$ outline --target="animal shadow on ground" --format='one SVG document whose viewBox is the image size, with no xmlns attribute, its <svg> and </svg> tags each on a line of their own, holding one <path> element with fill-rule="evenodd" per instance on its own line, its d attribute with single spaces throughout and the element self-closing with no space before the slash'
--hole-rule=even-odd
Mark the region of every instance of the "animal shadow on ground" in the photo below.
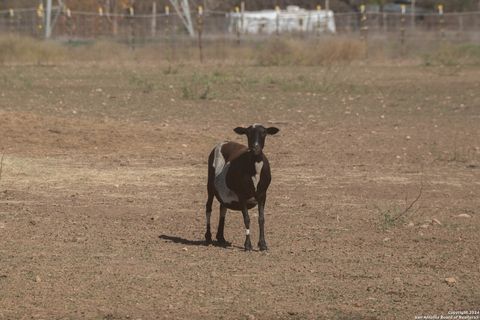
<svg viewBox="0 0 480 320">
<path fill-rule="evenodd" d="M 158 238 L 165 240 L 175 243 L 186 245 L 195 246 L 207 246 L 207 242 L 204 240 L 191 240 L 175 236 L 166 235 L 162 234 Z M 222 244 L 216 241 L 215 241 L 210 244 L 211 245 L 226 249 L 233 248 L 237 249 L 241 249 L 243 250 L 245 248 L 238 246 L 234 245 L 230 244 L 232 243 Z"/>
</svg>

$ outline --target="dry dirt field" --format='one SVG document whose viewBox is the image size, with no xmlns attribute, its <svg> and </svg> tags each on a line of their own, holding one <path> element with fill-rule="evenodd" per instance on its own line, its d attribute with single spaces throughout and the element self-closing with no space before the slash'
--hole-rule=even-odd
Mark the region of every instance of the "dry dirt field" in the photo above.
<svg viewBox="0 0 480 320">
<path fill-rule="evenodd" d="M 4 154 L 0 179 L 0 319 L 413 319 L 417 316 L 446 315 L 453 311 L 479 311 L 480 302 L 480 67 L 428 67 L 416 65 L 360 65 L 321 67 L 260 67 L 211 64 L 202 67 L 185 64 L 168 65 L 131 64 L 112 65 L 2 66 L 0 70 L 0 155 Z M 281 133 L 266 140 L 265 152 L 271 161 L 273 179 L 266 206 L 266 236 L 269 252 L 243 252 L 244 230 L 241 213 L 228 211 L 224 237 L 233 244 L 227 248 L 204 245 L 207 157 L 214 144 L 225 139 L 243 142 L 244 138 L 234 134 L 232 128 L 256 122 L 278 126 Z M 258 234 L 256 210 L 252 210 L 252 241 L 256 245 Z M 216 229 L 219 207 L 215 201 L 212 227 Z"/>
</svg>

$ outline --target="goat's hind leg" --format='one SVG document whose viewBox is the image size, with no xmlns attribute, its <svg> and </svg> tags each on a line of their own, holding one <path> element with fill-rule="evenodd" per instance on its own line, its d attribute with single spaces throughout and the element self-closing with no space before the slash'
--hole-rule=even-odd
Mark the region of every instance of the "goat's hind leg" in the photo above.
<svg viewBox="0 0 480 320">
<path fill-rule="evenodd" d="M 208 197 L 206 204 L 206 230 L 205 237 L 207 246 L 208 245 L 212 243 L 212 237 L 210 225 L 212 209 L 212 205 L 214 197 L 214 191 L 210 177 L 211 173 L 209 169 L 209 180 L 207 185 Z"/>
<path fill-rule="evenodd" d="M 218 229 L 216 237 L 217 240 L 219 245 L 223 246 L 227 246 L 231 244 L 225 240 L 224 235 L 224 230 L 225 220 L 227 209 L 222 203 L 220 206 L 220 213 L 219 220 Z"/>
<path fill-rule="evenodd" d="M 206 230 L 205 237 L 207 246 L 212 243 L 212 236 L 210 228 L 210 224 L 212 209 L 212 205 L 215 191 L 214 187 L 214 183 L 215 175 L 213 165 L 212 167 L 214 154 L 212 150 L 209 156 L 208 163 L 208 171 L 207 190 L 208 196 L 206 204 Z"/>
<path fill-rule="evenodd" d="M 212 237 L 210 224 L 212 209 L 212 204 L 214 195 L 209 193 L 206 205 L 206 231 L 205 236 L 206 244 L 208 245 L 212 243 Z"/>
</svg>

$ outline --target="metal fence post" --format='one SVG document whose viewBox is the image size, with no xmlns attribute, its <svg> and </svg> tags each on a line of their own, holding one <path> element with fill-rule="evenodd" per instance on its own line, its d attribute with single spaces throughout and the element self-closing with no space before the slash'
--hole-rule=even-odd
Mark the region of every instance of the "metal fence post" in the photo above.
<svg viewBox="0 0 480 320">
<path fill-rule="evenodd" d="M 368 29 L 367 20 L 366 7 L 363 3 L 360 7 L 361 17 L 361 22 L 360 20 L 361 26 L 360 28 L 361 38 L 365 45 L 365 52 L 367 58 L 368 56 L 368 39 L 367 41 L 368 34 Z"/>
<path fill-rule="evenodd" d="M 405 20 L 406 8 L 405 4 L 402 4 L 401 7 L 401 21 L 400 33 L 401 51 L 401 55 L 404 56 L 406 52 L 405 47 Z"/>
<path fill-rule="evenodd" d="M 151 28 L 151 36 L 153 39 L 156 35 L 157 21 L 157 6 L 156 1 L 153 1 L 152 4 L 152 11 Z"/>
<path fill-rule="evenodd" d="M 439 4 L 437 8 L 438 8 L 439 20 L 439 24 L 440 34 L 441 40 L 445 40 L 444 20 L 444 8 L 443 4 Z"/>
<path fill-rule="evenodd" d="M 203 46 L 202 42 L 203 24 L 203 7 L 199 5 L 198 10 L 197 22 L 198 28 L 198 42 L 199 54 L 200 62 L 203 63 Z"/>
<path fill-rule="evenodd" d="M 48 39 L 51 37 L 51 18 L 52 4 L 52 0 L 47 0 L 46 9 L 45 29 L 45 38 Z"/>
<path fill-rule="evenodd" d="M 275 7 L 276 15 L 276 35 L 278 36 L 280 32 L 280 7 L 278 6 Z"/>
</svg>

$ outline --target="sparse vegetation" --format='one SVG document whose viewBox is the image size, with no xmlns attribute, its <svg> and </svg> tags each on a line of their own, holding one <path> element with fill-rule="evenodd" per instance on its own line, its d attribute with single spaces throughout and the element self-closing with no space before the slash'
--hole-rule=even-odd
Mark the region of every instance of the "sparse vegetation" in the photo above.
<svg viewBox="0 0 480 320">
<path fill-rule="evenodd" d="M 433 49 L 432 52 L 425 54 L 424 59 L 424 64 L 427 66 L 458 67 L 461 66 L 465 66 L 480 65 L 480 45 L 472 44 L 463 44 L 459 45 L 446 43 L 441 45 L 437 48 Z"/>
<path fill-rule="evenodd" d="M 131 73 L 128 78 L 131 85 L 140 90 L 144 93 L 151 93 L 155 88 L 155 87 L 154 83 L 149 80 L 134 73 Z"/>
<path fill-rule="evenodd" d="M 385 230 L 390 228 L 396 225 L 400 222 L 404 222 L 405 216 L 410 212 L 413 207 L 420 199 L 422 195 L 423 191 L 423 182 L 422 182 L 419 189 L 418 194 L 413 201 L 409 202 L 407 196 L 405 198 L 405 208 L 402 209 L 398 206 L 396 206 L 383 210 L 377 207 L 377 209 L 381 216 L 381 227 Z"/>
<path fill-rule="evenodd" d="M 352 39 L 342 38 L 329 38 L 326 40 L 321 40 L 311 39 L 307 41 L 299 39 L 287 38 L 279 38 L 268 41 L 259 46 L 256 60 L 259 65 L 266 66 L 297 65 L 304 65 L 308 66 L 317 65 L 329 65 L 337 63 L 349 63 L 361 59 L 365 56 L 365 46 L 361 41 Z"/>
<path fill-rule="evenodd" d="M 266 66 L 319 66 L 346 65 L 360 61 L 375 62 L 402 58 L 398 52 L 398 46 L 394 40 L 370 40 L 367 56 L 365 43 L 354 37 L 299 38 L 284 36 L 279 38 L 274 37 L 261 43 L 245 40 L 240 45 L 228 42 L 218 43 L 209 40 L 204 43 L 204 53 L 206 64 L 221 62 L 231 64 Z M 177 74 L 179 63 L 200 64 L 194 42 L 188 41 L 176 44 L 175 53 L 172 57 L 172 49 L 169 45 L 150 43 L 140 45 L 134 50 L 127 44 L 107 40 L 66 42 L 43 41 L 27 37 L 8 35 L 2 35 L 0 39 L 0 64 L 51 64 L 83 62 L 88 63 L 117 63 L 126 64 L 147 62 L 161 64 L 169 63 L 162 72 L 166 75 Z M 415 39 L 409 39 L 409 53 L 404 58 L 409 60 L 421 58 L 424 66 L 445 66 L 449 71 L 437 71 L 450 74 L 462 66 L 480 65 L 480 46 L 476 44 L 453 44 L 447 42 L 440 44 L 433 40 L 415 45 Z"/>
<path fill-rule="evenodd" d="M 0 38 L 0 64 L 16 63 L 33 64 L 37 64 L 41 65 L 46 64 L 52 64 L 63 61 L 67 55 L 66 49 L 59 44 L 54 42 L 48 42 L 37 40 L 32 38 L 12 35 L 2 35 Z"/>
<path fill-rule="evenodd" d="M 209 75 L 205 74 L 194 73 L 190 78 L 185 81 L 182 86 L 182 98 L 188 100 L 192 100 L 201 99 L 203 100 L 208 99 L 210 91 L 211 83 L 211 78 Z"/>
</svg>

